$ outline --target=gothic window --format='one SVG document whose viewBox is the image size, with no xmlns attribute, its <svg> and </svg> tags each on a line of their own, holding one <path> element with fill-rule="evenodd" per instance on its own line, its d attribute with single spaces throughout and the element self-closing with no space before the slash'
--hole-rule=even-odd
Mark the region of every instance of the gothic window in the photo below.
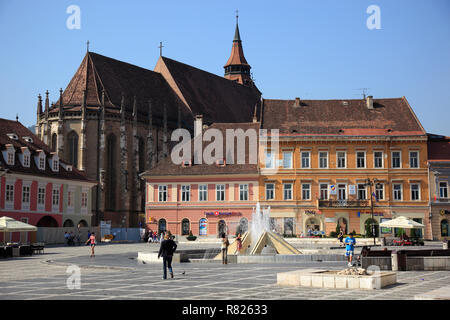
<svg viewBox="0 0 450 320">
<path fill-rule="evenodd" d="M 73 166 L 77 167 L 78 163 L 78 136 L 76 132 L 74 131 L 73 131 L 69 133 L 68 138 L 69 157 L 69 161 Z"/>
<path fill-rule="evenodd" d="M 53 133 L 51 137 L 51 150 L 52 152 L 56 152 L 57 146 L 57 134 L 55 133 Z"/>
<path fill-rule="evenodd" d="M 106 189 L 106 200 L 105 204 L 107 209 L 114 209 L 116 201 L 116 171 L 117 167 L 116 146 L 116 138 L 113 134 L 109 134 L 106 140 L 106 163 L 107 161 L 106 170 L 106 179 L 105 183 Z"/>
<path fill-rule="evenodd" d="M 139 164 L 138 172 L 142 172 L 145 171 L 145 146 L 144 139 L 143 139 L 139 137 L 138 140 L 138 166 Z"/>
</svg>

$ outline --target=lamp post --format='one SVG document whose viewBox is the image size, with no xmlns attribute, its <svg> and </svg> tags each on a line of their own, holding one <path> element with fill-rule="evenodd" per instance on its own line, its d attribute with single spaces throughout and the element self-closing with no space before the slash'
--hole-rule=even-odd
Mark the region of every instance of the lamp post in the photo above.
<svg viewBox="0 0 450 320">
<path fill-rule="evenodd" d="M 373 237 L 374 245 L 376 245 L 375 225 L 374 220 L 374 214 L 373 199 L 372 186 L 377 185 L 379 185 L 378 180 L 376 179 L 371 180 L 370 178 L 367 178 L 367 181 L 365 185 L 370 187 L 370 191 L 371 209 L 371 216 L 372 222 L 371 220 L 372 233 Z"/>
</svg>

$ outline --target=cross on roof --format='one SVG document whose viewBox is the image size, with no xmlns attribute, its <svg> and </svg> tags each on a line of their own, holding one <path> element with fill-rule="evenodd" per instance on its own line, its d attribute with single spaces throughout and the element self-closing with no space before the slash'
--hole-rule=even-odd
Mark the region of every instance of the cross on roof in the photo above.
<svg viewBox="0 0 450 320">
<path fill-rule="evenodd" d="M 87 52 L 89 52 L 89 42 L 90 44 L 89 39 L 86 43 L 87 47 Z"/>
<path fill-rule="evenodd" d="M 163 47 L 162 42 L 160 42 L 160 46 L 157 47 L 160 49 L 160 56 L 162 56 L 162 49 L 164 46 Z"/>
<path fill-rule="evenodd" d="M 238 22 L 239 15 L 238 14 L 238 10 L 236 10 L 236 22 Z"/>
</svg>

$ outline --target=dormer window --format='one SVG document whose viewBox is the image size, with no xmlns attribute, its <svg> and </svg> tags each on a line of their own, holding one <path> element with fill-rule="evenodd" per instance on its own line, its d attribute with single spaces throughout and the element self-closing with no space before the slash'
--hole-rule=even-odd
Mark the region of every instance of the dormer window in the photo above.
<svg viewBox="0 0 450 320">
<path fill-rule="evenodd" d="M 11 166 L 15 165 L 15 150 L 13 146 L 11 144 L 7 144 L 6 146 L 6 150 L 3 151 L 3 156 L 7 165 Z"/>
<path fill-rule="evenodd" d="M 191 167 L 192 165 L 192 161 L 190 160 L 185 160 L 183 161 L 182 162 L 182 167 Z"/>
<path fill-rule="evenodd" d="M 22 138 L 24 139 L 22 140 L 24 140 L 29 143 L 33 143 L 33 139 L 31 137 L 27 136 Z"/>
<path fill-rule="evenodd" d="M 54 158 L 52 162 L 52 170 L 55 171 L 59 171 L 59 160 Z"/>
<path fill-rule="evenodd" d="M 10 165 L 14 165 L 14 152 L 8 151 L 7 154 L 7 164 Z"/>
<path fill-rule="evenodd" d="M 19 156 L 19 160 L 21 161 L 23 167 L 29 168 L 30 166 L 30 152 L 28 148 L 27 147 L 23 147 L 21 148 L 22 152 Z"/>
<path fill-rule="evenodd" d="M 17 140 L 18 140 L 18 136 L 14 133 L 8 133 L 7 135 L 10 139 Z"/>
<path fill-rule="evenodd" d="M 39 170 L 45 170 L 45 161 L 46 157 L 45 153 L 41 150 L 37 150 L 38 154 L 35 158 L 35 163 Z"/>
</svg>

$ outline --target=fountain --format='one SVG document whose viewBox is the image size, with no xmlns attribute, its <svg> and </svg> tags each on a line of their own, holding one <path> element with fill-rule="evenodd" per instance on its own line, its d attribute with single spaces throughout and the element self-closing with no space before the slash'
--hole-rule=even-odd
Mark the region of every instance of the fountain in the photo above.
<svg viewBox="0 0 450 320">
<path fill-rule="evenodd" d="M 250 229 L 242 235 L 242 247 L 239 251 L 239 255 L 273 255 L 277 254 L 284 255 L 297 255 L 302 253 L 277 234 L 271 231 L 270 220 L 270 206 L 262 210 L 259 201 L 253 211 Z M 237 244 L 235 240 L 228 248 L 228 254 L 231 255 L 235 254 L 237 250 Z M 218 254 L 215 259 L 221 259 L 221 254 Z"/>
</svg>

